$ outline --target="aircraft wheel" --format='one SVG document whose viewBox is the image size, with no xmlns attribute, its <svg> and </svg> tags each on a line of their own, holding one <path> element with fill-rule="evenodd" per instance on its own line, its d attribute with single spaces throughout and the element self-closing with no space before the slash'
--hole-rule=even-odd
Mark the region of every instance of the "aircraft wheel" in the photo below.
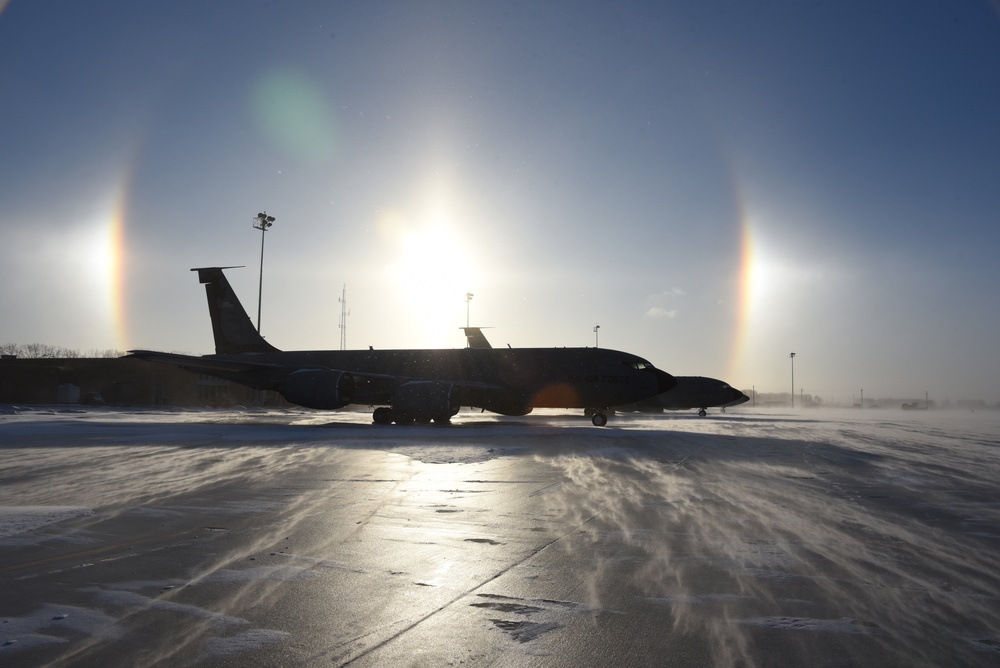
<svg viewBox="0 0 1000 668">
<path fill-rule="evenodd" d="M 698 411 L 698 415 L 701 417 L 705 417 L 707 415 L 707 411 L 703 408 Z"/>
<path fill-rule="evenodd" d="M 375 424 L 386 425 L 391 424 L 393 420 L 392 411 L 389 407 L 379 407 L 374 410 L 373 415 L 373 421 Z"/>
<path fill-rule="evenodd" d="M 594 412 L 592 419 L 592 424 L 598 427 L 602 427 L 606 425 L 608 420 L 607 416 L 601 412 Z"/>
</svg>

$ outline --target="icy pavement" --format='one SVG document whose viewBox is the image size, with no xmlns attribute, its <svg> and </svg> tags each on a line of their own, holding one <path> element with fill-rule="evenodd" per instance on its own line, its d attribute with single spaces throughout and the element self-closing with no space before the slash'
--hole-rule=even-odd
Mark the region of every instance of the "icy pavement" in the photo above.
<svg viewBox="0 0 1000 668">
<path fill-rule="evenodd" d="M 740 409 L 702 419 L 683 413 L 617 416 L 602 430 L 581 416 L 552 411 L 517 419 L 462 412 L 451 426 L 372 426 L 368 412 L 64 410 L 0 407 L 0 665 L 94 665 L 474 665 L 1000 666 L 1000 414 L 987 412 L 819 411 L 771 412 Z"/>
</svg>

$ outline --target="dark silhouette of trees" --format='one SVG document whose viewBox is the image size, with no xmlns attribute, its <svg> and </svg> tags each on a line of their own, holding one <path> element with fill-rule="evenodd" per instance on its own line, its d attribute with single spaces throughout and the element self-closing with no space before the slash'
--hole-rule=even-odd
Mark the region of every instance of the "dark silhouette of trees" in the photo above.
<svg viewBox="0 0 1000 668">
<path fill-rule="evenodd" d="M 5 343 L 0 345 L 0 354 L 7 356 L 12 356 L 25 359 L 64 359 L 87 358 L 116 358 L 125 355 L 124 351 L 113 349 L 95 349 L 82 354 L 78 350 L 37 343 L 23 344 Z"/>
</svg>

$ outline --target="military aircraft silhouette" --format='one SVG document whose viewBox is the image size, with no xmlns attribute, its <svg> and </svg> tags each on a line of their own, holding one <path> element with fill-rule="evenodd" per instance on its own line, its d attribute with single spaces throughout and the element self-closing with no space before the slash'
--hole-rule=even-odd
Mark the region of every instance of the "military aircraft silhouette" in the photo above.
<svg viewBox="0 0 1000 668">
<path fill-rule="evenodd" d="M 281 351 L 260 337 L 222 270 L 234 267 L 194 268 L 205 287 L 215 342 L 215 355 L 193 356 L 145 350 L 129 351 L 132 358 L 176 365 L 186 370 L 226 379 L 260 390 L 275 390 L 291 403 L 314 409 L 337 409 L 353 404 L 374 406 L 373 421 L 378 424 L 447 423 L 464 405 L 506 415 L 525 415 L 535 408 L 587 408 L 595 426 L 605 426 L 610 406 L 635 402 L 660 394 L 676 385 L 673 377 L 642 358 L 626 352 L 595 348 L 493 348 L 319 351 Z"/>
</svg>

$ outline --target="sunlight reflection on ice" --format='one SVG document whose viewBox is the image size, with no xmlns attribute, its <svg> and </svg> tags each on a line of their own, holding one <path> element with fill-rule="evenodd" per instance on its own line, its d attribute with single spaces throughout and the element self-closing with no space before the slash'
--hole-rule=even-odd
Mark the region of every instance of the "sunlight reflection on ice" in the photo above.
<svg viewBox="0 0 1000 668">
<path fill-rule="evenodd" d="M 468 595 L 494 634 L 500 629 L 527 656 L 545 656 L 549 643 L 574 629 L 573 615 L 596 623 L 605 615 L 636 614 L 634 600 L 655 611 L 670 633 L 703 641 L 714 663 L 738 664 L 758 654 L 763 633 L 774 646 L 807 653 L 822 636 L 852 636 L 858 662 L 866 656 L 864 646 L 933 666 L 946 657 L 969 662 L 1000 645 L 1000 580 L 995 542 L 1000 533 L 1000 504 L 996 500 L 1000 422 L 995 415 L 736 411 L 702 420 L 686 414 L 616 416 L 607 429 L 594 428 L 581 416 L 558 411 L 511 419 L 460 413 L 452 427 L 374 427 L 367 412 L 237 411 L 191 412 L 36 411 L 0 416 L 5 445 L 0 450 L 5 479 L 0 498 L 9 516 L 37 515 L 45 525 L 24 525 L 5 540 L 66 538 L 94 509 L 134 521 L 179 522 L 198 512 L 212 519 L 196 531 L 226 537 L 232 526 L 254 527 L 238 540 L 223 540 L 190 571 L 162 572 L 163 580 L 128 580 L 87 590 L 102 606 L 125 613 L 179 615 L 205 627 L 204 652 L 212 657 L 254 651 L 285 640 L 287 632 L 247 622 L 244 611 L 266 609 L 302 586 L 367 604 L 367 587 L 379 587 L 378 609 L 403 610 L 424 599 L 442 609 Z M 336 657 L 366 650 L 367 631 L 348 629 Z M 211 590 L 215 612 L 191 603 Z M 163 648 L 163 659 L 180 656 L 180 646 Z M 557 584 L 558 597 L 531 593 Z"/>
</svg>

